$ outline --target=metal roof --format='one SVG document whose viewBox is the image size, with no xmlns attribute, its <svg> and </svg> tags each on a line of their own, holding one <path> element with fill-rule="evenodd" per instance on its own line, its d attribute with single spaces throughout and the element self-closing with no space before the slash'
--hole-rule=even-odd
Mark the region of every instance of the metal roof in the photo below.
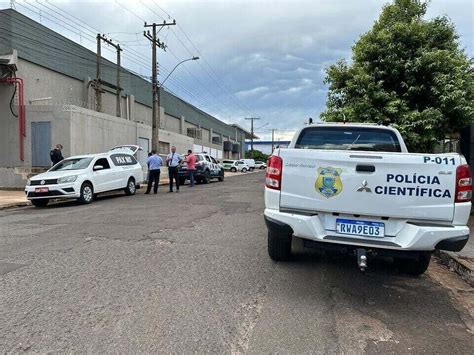
<svg viewBox="0 0 474 355">
<path fill-rule="evenodd" d="M 38 65 L 82 81 L 88 78 L 96 78 L 96 53 L 67 38 L 22 14 L 13 9 L 0 10 L 0 54 L 8 53 L 13 49 L 18 50 L 18 57 Z M 232 137 L 236 137 L 236 128 L 229 125 L 208 114 L 165 90 L 161 89 L 161 101 L 166 113 L 179 118 L 184 115 L 187 121 L 207 129 L 212 128 L 214 132 Z M 134 95 L 136 101 L 151 107 L 152 87 L 150 82 L 121 67 L 121 85 L 124 89 L 123 93 Z M 101 78 L 106 81 L 114 83 L 116 79 L 116 64 L 102 57 Z"/>
</svg>

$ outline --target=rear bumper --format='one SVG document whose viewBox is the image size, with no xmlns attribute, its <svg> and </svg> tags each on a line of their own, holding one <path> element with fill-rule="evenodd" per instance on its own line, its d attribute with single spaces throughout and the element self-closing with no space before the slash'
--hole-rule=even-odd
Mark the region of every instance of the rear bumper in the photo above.
<svg viewBox="0 0 474 355">
<path fill-rule="evenodd" d="M 368 248 L 381 248 L 391 250 L 420 251 L 433 251 L 437 249 L 453 251 L 458 251 L 462 249 L 468 241 L 469 235 L 469 228 L 466 226 L 446 226 L 406 223 L 402 229 L 394 236 L 379 238 L 374 238 L 358 236 L 351 236 L 340 234 L 332 230 L 326 230 L 318 215 L 309 216 L 283 212 L 271 209 L 265 209 L 264 215 L 268 229 L 275 228 L 278 230 L 286 229 L 292 231 L 293 235 L 311 241 L 351 246 L 358 246 Z"/>
</svg>

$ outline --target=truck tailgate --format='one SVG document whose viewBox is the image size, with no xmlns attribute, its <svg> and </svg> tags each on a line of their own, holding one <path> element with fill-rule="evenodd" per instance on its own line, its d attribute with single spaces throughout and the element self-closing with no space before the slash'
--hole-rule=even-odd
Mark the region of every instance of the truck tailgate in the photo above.
<svg viewBox="0 0 474 355">
<path fill-rule="evenodd" d="M 410 219 L 423 219 L 449 221 L 453 220 L 455 190 L 456 168 L 460 163 L 460 156 L 456 154 L 445 154 L 441 155 L 425 154 L 341 151 L 302 149 L 280 149 L 279 154 L 283 161 L 280 203 L 280 210 L 312 212 L 327 212 Z"/>
</svg>

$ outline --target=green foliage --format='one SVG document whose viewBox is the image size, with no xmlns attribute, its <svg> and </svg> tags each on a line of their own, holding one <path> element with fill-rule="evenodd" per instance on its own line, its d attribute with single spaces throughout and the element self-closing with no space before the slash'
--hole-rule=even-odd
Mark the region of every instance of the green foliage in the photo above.
<svg viewBox="0 0 474 355">
<path fill-rule="evenodd" d="M 253 159 L 257 161 L 259 161 L 266 162 L 268 158 L 268 155 L 265 154 L 258 150 L 253 150 L 254 154 Z M 252 159 L 252 157 L 251 150 L 245 152 L 245 158 L 248 159 Z"/>
<path fill-rule="evenodd" d="M 437 141 L 459 132 L 461 128 L 472 122 L 474 115 L 474 80 L 473 59 L 468 57 L 460 47 L 454 26 L 447 17 L 443 16 L 428 20 L 423 18 L 426 13 L 427 2 L 419 0 L 395 0 L 390 4 L 384 6 L 381 15 L 368 32 L 362 35 L 352 48 L 352 64 L 342 60 L 327 68 L 325 81 L 329 86 L 327 109 L 321 116 L 324 121 L 381 122 L 395 126 L 402 132 L 410 151 L 427 152 L 432 150 Z"/>
</svg>

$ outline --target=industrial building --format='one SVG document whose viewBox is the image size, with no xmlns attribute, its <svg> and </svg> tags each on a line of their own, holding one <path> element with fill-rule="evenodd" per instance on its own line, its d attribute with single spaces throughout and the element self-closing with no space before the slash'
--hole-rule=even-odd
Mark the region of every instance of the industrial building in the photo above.
<svg viewBox="0 0 474 355">
<path fill-rule="evenodd" d="M 22 187 L 29 175 L 50 165 L 49 152 L 56 143 L 63 144 L 63 156 L 102 152 L 121 144 L 137 144 L 144 148 L 144 156 L 151 149 L 152 121 L 152 86 L 149 81 L 103 58 L 100 61 L 100 81 L 97 81 L 97 57 L 95 53 L 12 9 L 0 10 L 0 187 Z M 218 159 L 236 159 L 243 157 L 245 140 L 251 134 L 237 125 L 230 125 L 210 115 L 162 88 L 160 92 L 160 154 L 167 154 L 171 145 L 175 145 L 182 154 L 190 148 L 197 152 L 206 151 Z M 97 83 L 116 83 L 118 67 L 120 75 L 120 86 L 101 85 L 99 89 Z"/>
</svg>

